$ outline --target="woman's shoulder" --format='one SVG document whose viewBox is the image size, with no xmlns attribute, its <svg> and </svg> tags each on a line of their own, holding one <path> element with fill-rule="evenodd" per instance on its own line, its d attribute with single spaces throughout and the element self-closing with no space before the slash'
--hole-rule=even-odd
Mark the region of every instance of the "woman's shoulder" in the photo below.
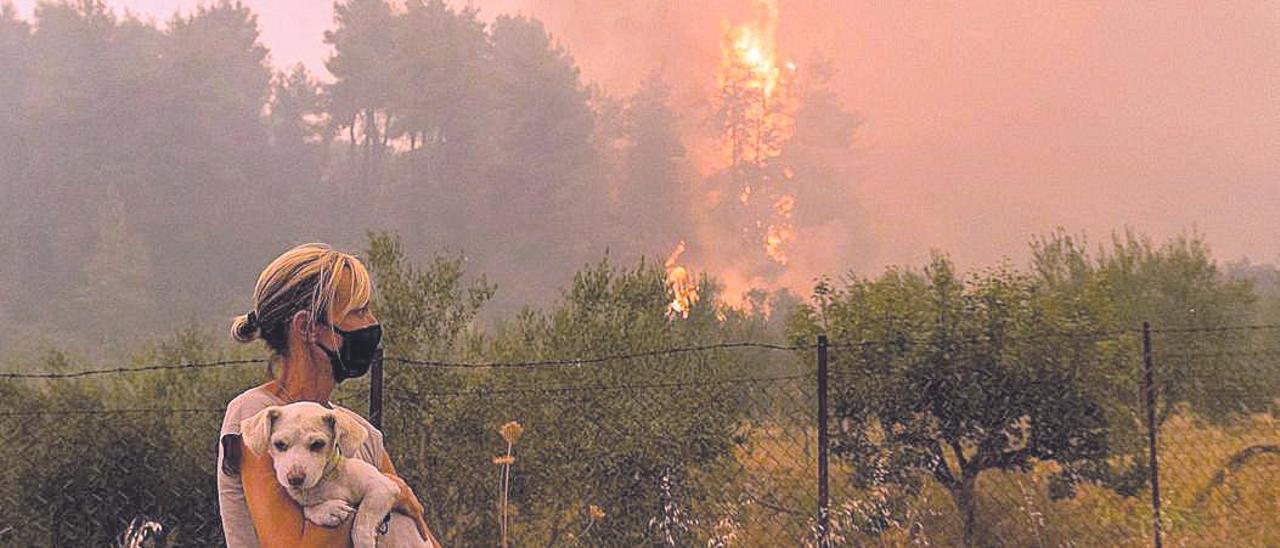
<svg viewBox="0 0 1280 548">
<path fill-rule="evenodd" d="M 220 468 L 226 477 L 237 477 L 239 473 L 240 459 L 240 446 L 241 422 L 266 408 L 279 402 L 271 392 L 265 389 L 265 385 L 259 385 L 244 391 L 229 402 L 226 407 L 219 435 L 220 457 Z"/>
<path fill-rule="evenodd" d="M 282 402 L 269 391 L 263 388 L 267 385 L 259 385 L 246 390 L 231 400 L 226 406 L 222 428 L 222 433 L 239 433 L 240 422 L 252 416 L 263 409 L 273 405 L 277 405 Z"/>
</svg>

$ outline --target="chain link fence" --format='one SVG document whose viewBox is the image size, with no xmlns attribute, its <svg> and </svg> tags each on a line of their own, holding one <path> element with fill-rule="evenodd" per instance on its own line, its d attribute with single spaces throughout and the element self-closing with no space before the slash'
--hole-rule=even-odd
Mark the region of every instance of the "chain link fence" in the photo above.
<svg viewBox="0 0 1280 548">
<path fill-rule="evenodd" d="M 449 546 L 494 545 L 500 537 L 504 497 L 508 536 L 512 545 L 835 546 L 1152 546 L 1280 545 L 1280 434 L 1275 421 L 1280 388 L 1280 325 L 1035 336 L 1022 341 L 948 340 L 831 341 L 825 382 L 817 347 L 743 343 L 616 353 L 598 356 L 468 363 L 388 358 L 372 403 L 369 378 L 345 383 L 334 401 L 365 414 L 378 414 L 397 468 L 424 501 L 432 529 Z M 148 515 L 169 527 L 172 546 L 221 545 L 213 466 L 223 403 L 263 379 L 262 362 L 242 360 L 85 372 L 0 373 L 0 546 L 107 546 L 138 515 Z M 517 420 L 525 430 L 509 452 L 498 427 Z M 819 394 L 827 394 L 827 420 L 818 416 Z M 1147 389 L 1157 403 L 1148 415 Z"/>
<path fill-rule="evenodd" d="M 1280 425 L 1276 408 L 1280 401 L 1280 331 L 1268 326 L 1254 327 L 1154 331 L 1151 335 L 1153 383 L 1155 394 L 1156 453 L 1160 499 L 1160 530 L 1167 546 L 1280 546 Z"/>
</svg>

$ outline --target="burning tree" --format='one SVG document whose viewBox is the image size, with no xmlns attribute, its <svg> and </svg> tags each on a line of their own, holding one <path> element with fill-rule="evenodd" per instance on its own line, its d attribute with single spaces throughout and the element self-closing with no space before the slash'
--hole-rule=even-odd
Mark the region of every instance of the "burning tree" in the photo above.
<svg viewBox="0 0 1280 548">
<path fill-rule="evenodd" d="M 784 182 L 795 174 L 779 161 L 785 143 L 792 133 L 796 101 L 792 93 L 796 70 L 794 63 L 778 63 L 774 35 L 778 10 L 775 2 L 758 2 L 756 20 L 727 30 L 721 45 L 722 59 L 716 75 L 716 91 L 712 98 L 716 108 L 712 117 L 720 159 L 710 179 L 712 210 L 709 231 L 717 243 L 732 242 L 724 252 L 749 279 L 760 276 L 762 262 L 770 265 L 765 272 L 774 274 L 788 262 L 787 250 L 796 237 L 791 221 L 796 199 Z M 687 292 L 689 271 L 675 262 L 686 250 L 682 240 L 667 261 L 668 286 L 672 295 L 671 316 L 683 315 L 683 309 L 698 295 Z"/>
<path fill-rule="evenodd" d="M 762 245 L 768 259 L 780 266 L 788 263 L 788 249 L 796 239 L 792 222 L 795 197 L 787 187 L 787 180 L 794 176 L 794 172 L 779 160 L 784 144 L 792 136 L 797 102 L 795 94 L 796 68 L 792 62 L 778 63 L 774 36 L 778 8 L 773 2 L 760 2 L 757 21 L 729 29 L 722 45 L 722 61 L 718 76 L 717 110 L 714 117 L 723 147 L 725 167 L 717 178 L 719 187 L 726 190 L 719 204 L 727 226 L 737 229 L 749 250 Z"/>
<path fill-rule="evenodd" d="M 837 222 L 849 212 L 847 160 L 858 118 L 845 110 L 829 85 L 832 74 L 830 64 L 820 60 L 802 70 L 779 55 L 775 34 L 779 12 L 776 1 L 757 1 L 755 19 L 726 28 L 721 44 L 721 57 L 710 98 L 714 109 L 709 120 L 714 132 L 709 155 L 699 155 L 700 171 L 707 175 L 699 196 L 678 196 L 706 212 L 696 217 L 696 233 L 669 236 L 671 245 L 681 238 L 666 263 L 672 317 L 683 316 L 681 310 L 690 295 L 683 289 L 692 272 L 678 262 L 687 250 L 697 263 L 711 264 L 726 285 L 725 295 L 742 299 L 743 306 L 750 308 L 753 302 L 746 298 L 750 289 L 778 290 L 788 269 L 813 269 L 813 265 L 795 261 L 801 222 L 808 228 Z"/>
</svg>

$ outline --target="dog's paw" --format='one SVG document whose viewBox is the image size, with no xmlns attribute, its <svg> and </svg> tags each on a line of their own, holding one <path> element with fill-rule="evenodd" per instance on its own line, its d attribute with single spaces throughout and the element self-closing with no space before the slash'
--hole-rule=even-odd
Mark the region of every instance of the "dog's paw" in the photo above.
<svg viewBox="0 0 1280 548">
<path fill-rule="evenodd" d="M 355 508 L 343 500 L 335 499 L 304 508 L 304 514 L 308 520 L 325 527 L 336 527 L 351 516 L 355 512 Z"/>
</svg>

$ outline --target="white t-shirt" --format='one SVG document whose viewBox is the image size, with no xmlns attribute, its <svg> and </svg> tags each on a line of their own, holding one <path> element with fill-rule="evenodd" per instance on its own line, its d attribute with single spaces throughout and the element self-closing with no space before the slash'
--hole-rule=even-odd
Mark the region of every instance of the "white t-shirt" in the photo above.
<svg viewBox="0 0 1280 548">
<path fill-rule="evenodd" d="M 245 499 L 238 465 L 229 469 L 223 465 L 226 444 L 238 442 L 235 438 L 228 439 L 228 435 L 239 436 L 241 421 L 270 406 L 283 405 L 287 402 L 263 387 L 259 386 L 241 393 L 227 405 L 219 437 L 217 465 L 217 482 L 220 514 L 225 537 L 228 548 L 258 548 L 259 542 Z M 352 417 L 366 428 L 368 436 L 356 455 L 348 455 L 380 467 L 386 454 L 382 433 L 357 413 L 330 403 L 331 407 Z M 386 534 L 379 545 L 406 546 L 423 545 L 413 520 L 407 516 L 393 512 Z"/>
</svg>

